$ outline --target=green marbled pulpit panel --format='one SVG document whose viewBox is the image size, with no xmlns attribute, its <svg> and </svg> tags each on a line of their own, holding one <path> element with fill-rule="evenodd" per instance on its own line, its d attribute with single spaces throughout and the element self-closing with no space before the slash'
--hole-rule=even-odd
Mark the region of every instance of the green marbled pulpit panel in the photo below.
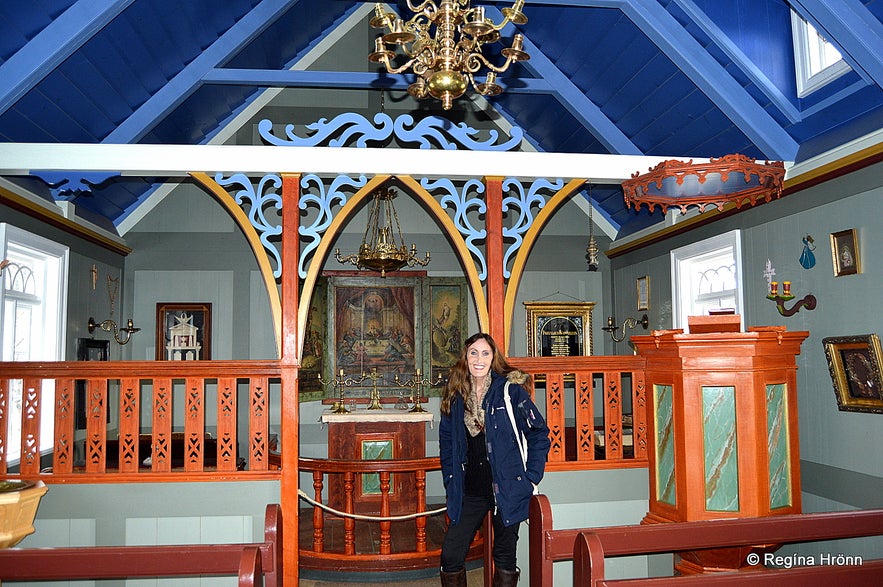
<svg viewBox="0 0 883 587">
<path fill-rule="evenodd" d="M 710 387 L 702 386 L 702 393 L 704 465 L 705 463 L 705 490 L 706 510 L 711 511 L 739 512 L 739 492 L 737 456 L 736 413 L 735 387 L 730 386 Z"/>
<path fill-rule="evenodd" d="M 783 384 L 771 384 L 766 386 L 767 418 L 767 438 L 769 462 L 769 485 L 770 509 L 792 506 L 792 497 L 790 484 L 791 470 L 789 443 L 789 435 L 787 413 L 787 386 Z"/>
<path fill-rule="evenodd" d="M 657 501 L 676 506 L 676 496 L 673 415 L 673 387 L 669 385 L 654 385 L 654 393 L 656 424 L 656 478 L 657 482 L 656 493 Z"/>
</svg>

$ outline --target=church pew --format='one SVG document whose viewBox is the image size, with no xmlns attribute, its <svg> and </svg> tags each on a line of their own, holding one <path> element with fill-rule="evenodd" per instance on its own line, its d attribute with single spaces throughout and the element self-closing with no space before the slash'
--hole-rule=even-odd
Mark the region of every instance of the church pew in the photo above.
<svg viewBox="0 0 883 587">
<path fill-rule="evenodd" d="M 238 576 L 239 587 L 282 587 L 282 513 L 279 504 L 271 504 L 266 507 L 264 542 L 252 543 L 202 545 L 114 546 L 8 549 L 0 550 L 0 581 L 41 581 L 132 578 L 145 577 L 224 576 L 229 575 Z"/>
<path fill-rule="evenodd" d="M 552 523 L 551 506 L 545 494 L 532 497 L 529 520 L 530 560 L 530 587 L 549 587 L 553 585 L 553 562 L 573 560 L 574 585 L 648 585 L 683 585 L 710 580 L 726 584 L 775 584 L 779 587 L 792 584 L 806 584 L 806 576 L 823 577 L 832 584 L 847 575 L 851 581 L 859 581 L 865 576 L 883 573 L 883 560 L 864 560 L 861 565 L 816 565 L 803 569 L 752 570 L 739 573 L 722 573 L 718 576 L 701 575 L 697 580 L 684 576 L 610 581 L 604 577 L 604 558 L 764 544 L 787 544 L 879 535 L 883 534 L 883 510 L 865 510 L 690 522 L 555 530 Z"/>
</svg>

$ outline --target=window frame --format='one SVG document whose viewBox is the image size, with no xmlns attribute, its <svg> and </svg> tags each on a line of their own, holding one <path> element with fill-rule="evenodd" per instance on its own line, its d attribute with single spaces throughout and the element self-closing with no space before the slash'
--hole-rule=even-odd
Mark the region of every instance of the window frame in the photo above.
<svg viewBox="0 0 883 587">
<path fill-rule="evenodd" d="M 792 10 L 791 15 L 792 34 L 797 92 L 798 98 L 804 98 L 852 69 L 845 61 L 840 53 L 814 26 Z M 814 54 L 823 54 L 825 45 L 832 47 L 841 58 L 821 67 L 821 69 L 815 70 L 812 64 Z"/>
<path fill-rule="evenodd" d="M 0 342 L 5 338 L 6 303 L 7 297 L 31 303 L 32 308 L 43 307 L 43 313 L 53 312 L 52 323 L 44 317 L 44 327 L 40 332 L 55 331 L 55 345 L 39 345 L 42 351 L 35 356 L 29 356 L 27 360 L 36 361 L 64 361 L 67 318 L 67 301 L 70 252 L 68 247 L 10 224 L 0 221 L 0 259 L 6 259 L 10 254 L 10 248 L 28 249 L 33 258 L 49 266 L 41 268 L 45 273 L 45 284 L 38 284 L 38 291 L 35 295 L 8 293 L 5 287 L 6 275 L 0 276 Z M 44 394 L 41 398 L 41 427 L 39 452 L 44 455 L 52 451 L 54 443 L 54 382 L 45 381 L 43 387 Z M 20 460 L 20 439 L 15 451 L 10 450 L 12 446 L 7 429 L 7 465 L 17 465 Z M 8 419 L 16 418 L 21 422 L 21 413 L 13 413 L 12 396 L 7 399 Z M 5 356 L 0 346 L 0 360 L 14 360 Z M 51 293 L 45 289 L 50 281 L 55 284 Z M 49 293 L 55 294 L 50 302 Z M 33 349 L 33 342 L 28 344 Z"/>
<path fill-rule="evenodd" d="M 737 229 L 718 235 L 670 251 L 671 266 L 672 310 L 672 327 L 687 330 L 687 318 L 690 312 L 685 308 L 686 299 L 681 287 L 682 281 L 685 277 L 685 272 L 691 261 L 718 251 L 728 248 L 732 249 L 735 271 L 735 311 L 740 317 L 741 328 L 744 329 L 744 293 L 741 242 L 741 230 Z M 691 306 L 699 294 L 695 294 L 690 297 Z"/>
</svg>

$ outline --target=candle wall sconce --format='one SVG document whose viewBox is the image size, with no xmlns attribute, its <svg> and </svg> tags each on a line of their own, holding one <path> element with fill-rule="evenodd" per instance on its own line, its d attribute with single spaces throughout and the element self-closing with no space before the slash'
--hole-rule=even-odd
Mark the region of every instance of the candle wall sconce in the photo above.
<svg viewBox="0 0 883 587">
<path fill-rule="evenodd" d="M 640 319 L 626 318 L 621 327 L 616 325 L 615 318 L 612 316 L 608 317 L 606 326 L 601 329 L 609 333 L 614 342 L 619 342 L 623 341 L 626 335 L 626 329 L 630 328 L 633 329 L 640 325 L 646 330 L 649 326 L 649 319 L 647 314 L 643 314 Z M 616 332 L 621 329 L 622 331 L 621 336 L 617 337 Z"/>
<path fill-rule="evenodd" d="M 415 374 L 410 380 L 404 381 L 400 380 L 397 373 L 395 377 L 395 382 L 400 386 L 408 388 L 412 390 L 412 395 L 410 399 L 414 402 L 414 406 L 409 411 L 413 413 L 427 412 L 421 405 L 422 387 L 430 385 L 439 385 L 442 381 L 442 376 L 440 372 L 435 383 L 421 377 L 421 370 L 417 368 Z"/>
<path fill-rule="evenodd" d="M 361 383 L 368 376 L 363 374 L 358 378 L 344 376 L 344 370 L 340 369 L 336 377 L 329 382 L 324 381 L 320 374 L 317 379 L 324 385 L 331 384 L 337 389 L 338 395 L 338 400 L 333 403 L 330 409 L 332 413 L 341 414 L 346 414 L 351 412 L 345 407 L 345 391 L 346 387 L 350 387 Z"/>
<path fill-rule="evenodd" d="M 141 330 L 140 328 L 134 327 L 132 318 L 128 319 L 126 327 L 122 328 L 118 328 L 117 323 L 110 319 L 97 323 L 93 317 L 90 317 L 88 321 L 88 333 L 93 333 L 96 327 L 100 328 L 104 331 L 113 333 L 113 337 L 118 344 L 123 345 L 127 344 L 133 334 Z M 124 337 L 119 333 L 125 333 Z"/>
<path fill-rule="evenodd" d="M 775 302 L 779 313 L 786 318 L 795 315 L 802 307 L 809 311 L 816 309 L 817 299 L 811 293 L 805 296 L 789 308 L 785 308 L 785 303 L 794 299 L 795 297 L 791 292 L 791 281 L 786 281 L 782 282 L 782 292 L 780 296 L 778 289 L 778 282 L 772 281 L 770 284 L 770 291 L 766 298 Z"/>
</svg>

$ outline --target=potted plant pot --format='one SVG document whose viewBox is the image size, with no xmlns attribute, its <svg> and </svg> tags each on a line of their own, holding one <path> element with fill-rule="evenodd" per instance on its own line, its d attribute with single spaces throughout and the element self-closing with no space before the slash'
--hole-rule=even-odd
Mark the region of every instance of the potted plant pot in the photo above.
<svg viewBox="0 0 883 587">
<path fill-rule="evenodd" d="M 48 489 L 42 481 L 28 481 L 12 479 L 0 479 L 0 548 L 7 548 L 15 545 L 28 535 L 35 531 L 33 523 L 40 500 Z"/>
</svg>

